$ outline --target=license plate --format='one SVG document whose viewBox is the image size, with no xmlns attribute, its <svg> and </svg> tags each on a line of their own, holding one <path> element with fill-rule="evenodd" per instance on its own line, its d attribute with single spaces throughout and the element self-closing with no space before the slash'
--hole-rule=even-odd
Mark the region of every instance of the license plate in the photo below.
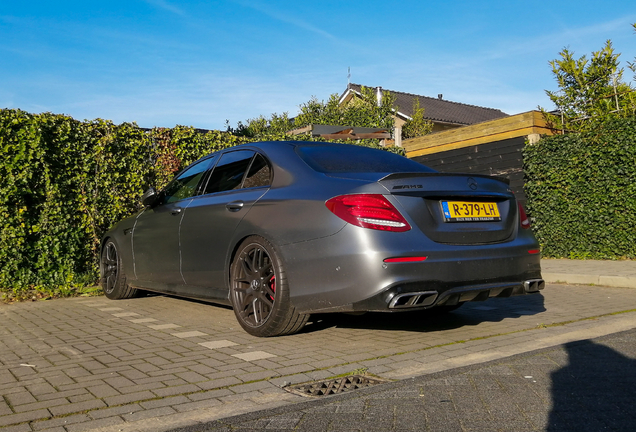
<svg viewBox="0 0 636 432">
<path fill-rule="evenodd" d="M 466 222 L 489 221 L 500 221 L 501 219 L 497 203 L 493 202 L 475 202 L 453 201 L 441 201 L 444 217 L 446 222 Z"/>
</svg>

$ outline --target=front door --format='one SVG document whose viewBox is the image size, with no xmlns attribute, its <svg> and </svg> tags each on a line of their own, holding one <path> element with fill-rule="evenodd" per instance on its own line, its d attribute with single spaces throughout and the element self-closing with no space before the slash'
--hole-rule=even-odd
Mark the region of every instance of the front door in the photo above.
<svg viewBox="0 0 636 432">
<path fill-rule="evenodd" d="M 135 275 L 141 285 L 149 288 L 170 291 L 165 288 L 169 285 L 180 285 L 185 284 L 180 269 L 179 229 L 184 214 L 193 197 L 197 192 L 201 181 L 212 160 L 208 158 L 189 167 L 175 178 L 159 195 L 157 201 L 150 207 L 140 214 L 134 227 L 132 240 Z"/>
</svg>

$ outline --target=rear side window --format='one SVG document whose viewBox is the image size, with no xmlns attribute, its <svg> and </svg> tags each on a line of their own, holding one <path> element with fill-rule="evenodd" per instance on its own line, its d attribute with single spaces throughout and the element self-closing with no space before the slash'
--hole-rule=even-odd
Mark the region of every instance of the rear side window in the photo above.
<svg viewBox="0 0 636 432">
<path fill-rule="evenodd" d="M 269 186 L 271 182 L 271 170 L 269 165 L 263 156 L 257 153 L 253 160 L 248 173 L 244 181 L 243 187 L 247 188 L 265 186 Z"/>
<path fill-rule="evenodd" d="M 375 173 L 420 172 L 435 172 L 434 170 L 407 158 L 387 151 L 352 145 L 309 145 L 296 147 L 297 154 L 314 170 L 323 173 L 362 173 L 366 172 Z"/>
</svg>

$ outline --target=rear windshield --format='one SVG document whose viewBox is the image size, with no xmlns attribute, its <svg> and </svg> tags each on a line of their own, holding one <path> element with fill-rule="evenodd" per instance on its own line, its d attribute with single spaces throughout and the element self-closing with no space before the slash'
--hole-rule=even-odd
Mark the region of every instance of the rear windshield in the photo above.
<svg viewBox="0 0 636 432">
<path fill-rule="evenodd" d="M 407 158 L 387 151 L 352 145 L 302 145 L 296 147 L 296 151 L 303 160 L 314 170 L 323 173 L 385 173 L 408 172 L 436 172 L 434 170 Z"/>
</svg>

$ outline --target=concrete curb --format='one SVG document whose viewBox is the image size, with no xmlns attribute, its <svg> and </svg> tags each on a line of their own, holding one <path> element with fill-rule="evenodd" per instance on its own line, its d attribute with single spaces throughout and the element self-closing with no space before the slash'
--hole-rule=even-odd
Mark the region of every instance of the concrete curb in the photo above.
<svg viewBox="0 0 636 432">
<path fill-rule="evenodd" d="M 636 288 L 636 278 L 632 277 L 601 275 L 580 274 L 560 273 L 542 273 L 544 280 L 548 283 L 583 284 L 581 285 L 597 285 L 610 287 L 629 288 Z"/>
</svg>

